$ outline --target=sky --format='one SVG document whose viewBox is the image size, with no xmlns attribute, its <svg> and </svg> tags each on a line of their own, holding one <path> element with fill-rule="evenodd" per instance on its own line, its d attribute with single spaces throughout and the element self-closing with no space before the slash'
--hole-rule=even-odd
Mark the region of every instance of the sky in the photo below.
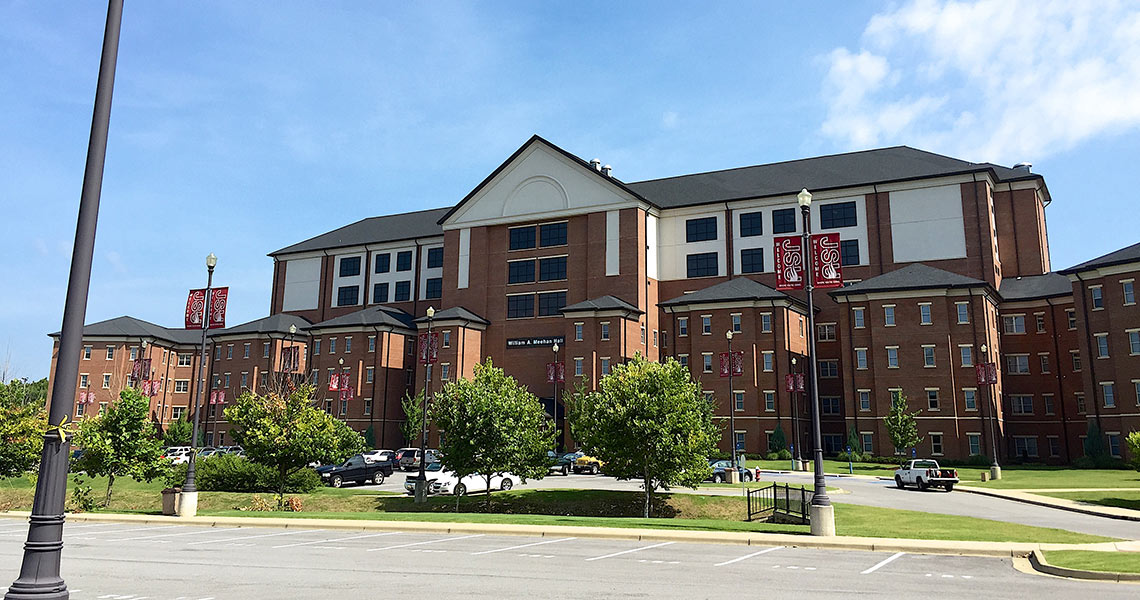
<svg viewBox="0 0 1140 600">
<path fill-rule="evenodd" d="M 351 2 L 127 0 L 123 20 L 87 323 L 129 314 L 164 326 L 180 326 L 187 289 L 205 286 L 205 255 L 218 255 L 215 284 L 230 286 L 228 323 L 237 324 L 267 315 L 272 272 L 270 252 L 365 217 L 456 204 L 534 133 L 587 160 L 598 157 L 626 182 L 893 145 L 907 145 L 975 162 L 1030 163 L 1045 179 L 1054 202 L 1046 210 L 1053 268 L 1060 269 L 1138 241 L 1134 177 L 1140 150 L 1140 5 L 1134 2 L 978 1 L 675 3 L 647 2 Z M 0 282 L 0 376 L 39 379 L 50 371 L 51 333 L 60 329 L 106 15 L 105 1 L 0 0 Z"/>
</svg>

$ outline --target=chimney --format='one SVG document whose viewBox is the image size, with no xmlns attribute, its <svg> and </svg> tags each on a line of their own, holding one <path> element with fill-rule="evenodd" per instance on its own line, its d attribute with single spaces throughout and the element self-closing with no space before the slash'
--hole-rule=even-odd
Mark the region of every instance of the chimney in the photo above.
<svg viewBox="0 0 1140 600">
<path fill-rule="evenodd" d="M 595 158 L 590 161 L 591 166 L 597 171 L 601 171 L 601 163 L 600 159 Z"/>
<path fill-rule="evenodd" d="M 602 167 L 601 170 L 604 175 L 608 177 L 611 177 L 612 166 L 607 164 Z"/>
<path fill-rule="evenodd" d="M 1013 166 L 1013 169 L 1018 170 L 1023 170 L 1027 173 L 1029 173 L 1033 163 L 1025 162 L 1019 162 Z"/>
</svg>

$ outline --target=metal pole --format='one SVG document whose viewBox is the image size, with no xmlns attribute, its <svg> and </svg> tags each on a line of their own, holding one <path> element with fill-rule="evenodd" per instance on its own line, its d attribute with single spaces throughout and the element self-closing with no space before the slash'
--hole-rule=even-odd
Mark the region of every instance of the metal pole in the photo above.
<svg viewBox="0 0 1140 600">
<path fill-rule="evenodd" d="M 183 488 L 183 493 L 196 493 L 195 472 L 201 400 L 204 381 L 202 376 L 204 363 L 207 359 L 206 340 L 208 328 L 210 310 L 212 303 L 212 278 L 215 266 L 208 265 L 208 280 L 203 311 L 200 360 L 197 370 L 196 380 L 198 384 L 194 397 L 194 419 L 192 429 L 191 450 L 189 455 L 187 475 Z"/>
<path fill-rule="evenodd" d="M 830 500 L 826 492 L 826 486 L 823 469 L 823 459 L 821 439 L 820 411 L 817 381 L 817 363 L 813 292 L 812 254 L 810 246 L 810 206 L 801 206 L 803 220 L 803 240 L 805 284 L 808 304 L 808 332 L 810 359 L 810 378 L 813 437 L 814 479 L 814 493 L 811 505 L 820 506 L 830 506 Z"/>
<path fill-rule="evenodd" d="M 85 315 L 88 296 L 108 133 L 122 13 L 122 0 L 109 0 L 93 115 L 63 317 L 55 378 L 49 409 L 49 423 L 59 427 L 73 414 Z M 5 600 L 44 599 L 68 599 L 69 593 L 60 572 L 70 438 L 60 431 L 59 435 L 53 430 L 45 433 L 39 473 L 20 572 L 5 594 Z"/>
<path fill-rule="evenodd" d="M 421 430 L 419 472 L 419 477 L 415 484 L 415 502 L 420 503 L 426 502 L 426 450 L 428 431 L 427 433 L 426 416 L 430 385 L 430 375 L 432 351 L 432 315 L 428 315 L 428 323 L 427 334 L 424 344 L 425 377 L 424 386 L 424 395 L 421 416 Z"/>
<path fill-rule="evenodd" d="M 729 409 L 730 423 L 730 439 L 732 463 L 734 472 L 738 466 L 735 425 L 735 399 L 733 391 L 733 359 L 731 342 L 732 340 L 732 331 L 727 332 L 728 352 L 728 387 L 730 403 Z"/>
</svg>

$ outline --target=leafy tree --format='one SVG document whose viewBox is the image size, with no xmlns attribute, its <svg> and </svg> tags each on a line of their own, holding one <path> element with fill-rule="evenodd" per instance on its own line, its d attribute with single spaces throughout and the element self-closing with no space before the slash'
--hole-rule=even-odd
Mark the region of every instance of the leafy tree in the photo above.
<svg viewBox="0 0 1140 600">
<path fill-rule="evenodd" d="M 424 403 L 424 393 L 422 389 L 414 396 L 406 395 L 401 402 L 405 416 L 405 420 L 401 427 L 401 431 L 405 439 L 405 445 L 418 447 L 421 442 L 422 434 Z"/>
<path fill-rule="evenodd" d="M 571 430 L 586 452 L 604 461 L 607 473 L 622 479 L 641 479 L 645 495 L 644 516 L 650 517 L 653 493 L 657 488 L 681 485 L 695 488 L 712 473 L 707 458 L 714 449 L 722 431 L 712 422 L 713 404 L 702 396 L 698 384 L 692 380 L 688 368 L 670 358 L 664 363 L 650 362 L 639 354 L 627 363 L 618 365 L 600 381 L 598 390 L 592 393 L 580 388 L 571 396 Z"/>
<path fill-rule="evenodd" d="M 858 433 L 854 427 L 850 427 L 846 445 L 851 449 L 848 454 L 851 460 L 857 461 L 862 459 L 862 442 Z"/>
<path fill-rule="evenodd" d="M 104 507 L 110 504 L 115 477 L 130 477 L 136 480 L 150 481 L 167 473 L 171 466 L 170 461 L 161 458 L 163 448 L 157 435 L 155 425 L 149 417 L 150 400 L 132 387 L 120 391 L 119 400 L 107 407 L 104 414 L 84 419 L 75 438 L 75 445 L 84 450 L 75 467 L 93 476 L 107 475 L 108 481 Z"/>
<path fill-rule="evenodd" d="M 787 439 L 781 425 L 777 425 L 777 427 L 769 437 L 769 452 L 779 452 L 787 448 Z"/>
<path fill-rule="evenodd" d="M 44 433 L 47 429 L 47 413 L 43 402 L 33 398 L 32 384 L 26 384 L 19 380 L 14 380 L 6 384 L 0 383 L 0 478 L 4 478 L 18 476 L 31 469 L 37 464 L 42 454 Z"/>
<path fill-rule="evenodd" d="M 1140 471 L 1140 431 L 1132 431 L 1126 438 L 1126 444 L 1129 450 L 1131 465 L 1139 471 Z"/>
<path fill-rule="evenodd" d="M 47 401 L 48 382 L 47 377 L 37 381 L 30 382 L 25 379 L 12 379 L 6 384 L 0 379 L 0 397 L 5 405 L 31 405 L 45 408 Z"/>
<path fill-rule="evenodd" d="M 187 418 L 181 418 L 170 423 L 165 432 L 163 438 L 164 443 L 167 447 L 174 446 L 186 446 L 190 444 L 192 433 L 192 425 Z"/>
<path fill-rule="evenodd" d="M 524 479 L 545 477 L 548 467 L 546 451 L 554 446 L 556 433 L 540 401 L 523 386 L 494 365 L 489 356 L 484 363 L 475 365 L 473 379 L 461 378 L 445 386 L 435 397 L 429 414 L 441 433 L 440 448 L 445 466 L 461 479 L 469 475 L 479 475 L 487 481 L 486 503 L 490 505 L 490 481 L 493 476 L 509 472 Z"/>
<path fill-rule="evenodd" d="M 884 425 L 894 448 L 899 451 L 918 446 L 923 438 L 919 436 L 917 423 L 915 417 L 922 411 L 908 412 L 907 397 L 900 391 L 893 397 L 890 409 L 884 420 Z"/>
<path fill-rule="evenodd" d="M 242 446 L 247 457 L 255 462 L 272 468 L 276 476 L 275 485 L 279 510 L 283 506 L 285 487 L 290 476 L 313 462 L 335 463 L 364 450 L 364 439 L 341 421 L 312 405 L 313 386 L 305 384 L 297 387 L 293 392 L 283 396 L 273 392 L 263 395 L 247 392 L 238 397 L 232 405 L 224 410 L 224 415 L 230 424 L 234 441 Z"/>
<path fill-rule="evenodd" d="M 1086 437 L 1083 443 L 1084 454 L 1096 461 L 1102 461 L 1108 457 L 1108 451 L 1106 447 L 1104 437 L 1100 428 L 1095 420 L 1089 420 Z"/>
</svg>

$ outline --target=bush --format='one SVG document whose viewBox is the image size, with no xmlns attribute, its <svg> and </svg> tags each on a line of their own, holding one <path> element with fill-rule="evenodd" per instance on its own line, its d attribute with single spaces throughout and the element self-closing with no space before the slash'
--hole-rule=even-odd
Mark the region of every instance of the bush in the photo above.
<svg viewBox="0 0 1140 600">
<path fill-rule="evenodd" d="M 792 456 L 791 452 L 786 448 L 778 451 L 777 455 L 777 459 L 782 460 L 791 460 Z"/>
<path fill-rule="evenodd" d="M 199 491 L 250 492 L 276 492 L 276 474 L 269 468 L 236 455 L 222 454 L 199 459 L 196 463 L 195 482 Z M 321 479 L 313 469 L 305 468 L 290 475 L 286 481 L 285 493 L 310 493 L 321 486 Z M 173 486 L 182 484 L 186 479 L 187 465 L 183 464 L 175 467 L 167 484 Z"/>
<path fill-rule="evenodd" d="M 1140 471 L 1140 431 L 1133 431 L 1126 437 L 1125 441 L 1129 451 L 1130 459 L 1132 465 L 1136 470 Z"/>
<path fill-rule="evenodd" d="M 1072 466 L 1079 469 L 1128 469 L 1129 467 L 1123 460 L 1117 459 L 1110 456 L 1091 456 L 1085 455 L 1073 461 Z"/>
<path fill-rule="evenodd" d="M 769 452 L 765 457 L 766 460 L 774 461 L 779 459 L 779 453 L 777 452 Z"/>
</svg>

